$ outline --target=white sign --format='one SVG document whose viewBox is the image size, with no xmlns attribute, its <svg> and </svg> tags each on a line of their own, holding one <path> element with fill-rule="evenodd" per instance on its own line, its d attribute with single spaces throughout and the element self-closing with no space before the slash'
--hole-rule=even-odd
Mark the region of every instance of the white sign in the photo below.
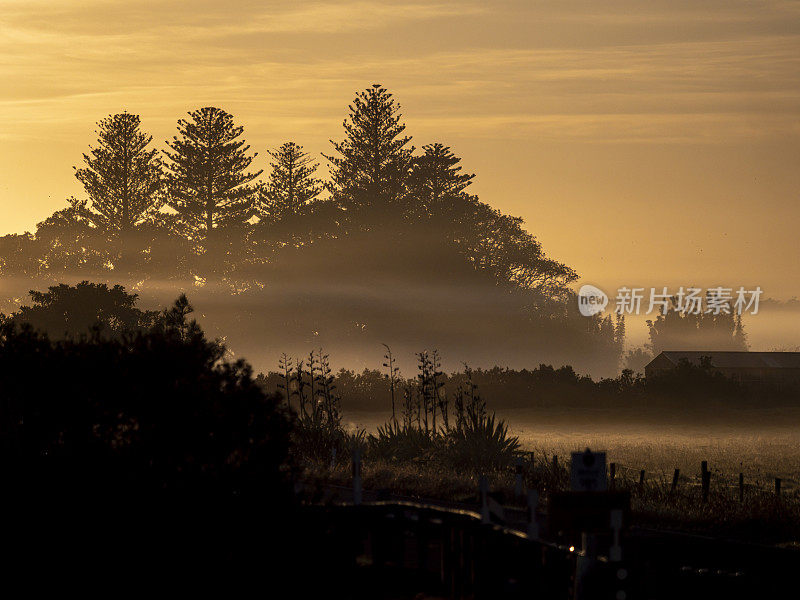
<svg viewBox="0 0 800 600">
<path fill-rule="evenodd" d="M 607 490 L 606 463 L 606 456 L 605 452 L 591 452 L 588 448 L 583 452 L 573 452 L 571 455 L 571 487 L 572 491 L 594 492 Z"/>
</svg>

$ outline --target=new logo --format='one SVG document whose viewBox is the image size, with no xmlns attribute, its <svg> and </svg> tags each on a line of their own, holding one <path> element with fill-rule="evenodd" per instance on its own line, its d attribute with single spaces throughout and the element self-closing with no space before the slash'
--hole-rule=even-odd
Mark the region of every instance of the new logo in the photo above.
<svg viewBox="0 0 800 600">
<path fill-rule="evenodd" d="M 580 289 L 578 293 L 578 307 L 581 314 L 587 317 L 600 313 L 604 310 L 608 303 L 608 296 L 601 290 L 593 285 L 585 284 Z"/>
</svg>

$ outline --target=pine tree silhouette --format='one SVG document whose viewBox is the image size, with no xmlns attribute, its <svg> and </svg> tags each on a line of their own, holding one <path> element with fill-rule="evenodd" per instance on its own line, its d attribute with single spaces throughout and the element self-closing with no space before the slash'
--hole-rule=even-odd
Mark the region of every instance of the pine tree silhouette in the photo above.
<svg viewBox="0 0 800 600">
<path fill-rule="evenodd" d="M 272 170 L 267 183 L 263 186 L 259 200 L 259 212 L 262 219 L 280 220 L 288 216 L 295 216 L 303 212 L 304 208 L 318 197 L 322 190 L 322 182 L 314 176 L 319 165 L 304 151 L 302 146 L 292 142 L 286 142 L 276 150 L 268 152 L 274 161 L 270 163 Z"/>
<path fill-rule="evenodd" d="M 422 146 L 424 154 L 415 158 L 408 182 L 408 193 L 411 203 L 418 206 L 428 215 L 441 213 L 455 200 L 460 199 L 466 196 L 465 190 L 471 183 L 476 175 L 461 173 L 460 158 L 453 154 L 450 148 L 440 143 L 435 143 Z"/>
<path fill-rule="evenodd" d="M 323 155 L 330 163 L 330 180 L 329 188 L 334 198 L 348 211 L 371 206 L 386 210 L 398 204 L 404 196 L 405 186 L 412 160 L 413 147 L 407 147 L 410 137 L 402 135 L 406 126 L 400 122 L 399 106 L 388 91 L 379 84 L 374 84 L 371 88 L 359 93 L 349 107 L 350 114 L 343 124 L 346 136 L 342 142 L 331 141 L 335 150 L 340 156 Z"/>
<path fill-rule="evenodd" d="M 159 195 L 163 185 L 162 167 L 157 150 L 146 150 L 153 138 L 140 130 L 140 116 L 126 112 L 110 116 L 98 122 L 98 145 L 83 156 L 86 168 L 76 168 L 75 176 L 83 185 L 89 197 L 88 203 L 77 199 L 70 199 L 72 207 L 99 229 L 110 231 L 128 231 L 156 212 L 161 206 Z"/>
<path fill-rule="evenodd" d="M 208 238 L 214 228 L 242 225 L 253 215 L 253 204 L 256 188 L 249 184 L 260 175 L 262 171 L 252 173 L 247 170 L 257 154 L 248 155 L 249 146 L 239 138 L 243 132 L 243 127 L 234 125 L 233 116 L 217 107 L 205 107 L 188 113 L 191 118 L 178 120 L 178 134 L 168 145 L 172 151 L 165 151 L 167 158 L 169 200 L 168 205 L 175 210 L 190 235 L 196 238 Z"/>
</svg>

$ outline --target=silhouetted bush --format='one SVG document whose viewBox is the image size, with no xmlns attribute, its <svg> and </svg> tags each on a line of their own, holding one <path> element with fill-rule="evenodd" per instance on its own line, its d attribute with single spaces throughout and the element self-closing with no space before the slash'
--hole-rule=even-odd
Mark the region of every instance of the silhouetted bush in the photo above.
<svg viewBox="0 0 800 600">
<path fill-rule="evenodd" d="M 0 327 L 0 465 L 5 499 L 15 505 L 16 540 L 42 564 L 81 569 L 165 569 L 175 575 L 174 569 L 241 566 L 264 558 L 264 548 L 279 546 L 287 539 L 283 526 L 274 526 L 274 511 L 285 512 L 293 503 L 289 441 L 292 419 L 278 395 L 265 393 L 254 381 L 248 364 L 224 360 L 224 347 L 206 337 L 195 321 L 187 319 L 192 309 L 183 295 L 171 309 L 161 313 L 150 328 L 112 338 L 98 334 L 58 341 L 8 319 Z"/>
<path fill-rule="evenodd" d="M 508 435 L 508 425 L 502 420 L 496 418 L 494 414 L 489 415 L 476 413 L 468 415 L 460 426 L 446 431 L 443 437 L 442 459 L 445 464 L 457 470 L 466 470 L 479 473 L 485 473 L 509 467 L 515 454 L 520 448 L 518 437 Z"/>
<path fill-rule="evenodd" d="M 142 311 L 135 306 L 138 295 L 126 292 L 123 286 L 117 285 L 110 288 L 105 284 L 97 284 L 83 281 L 74 286 L 63 284 L 49 287 L 47 292 L 32 290 L 29 293 L 33 302 L 31 306 L 22 306 L 10 318 L 19 325 L 28 325 L 33 329 L 47 335 L 50 339 L 75 338 L 88 335 L 91 331 L 117 337 L 146 329 L 157 321 L 158 311 Z"/>
<path fill-rule="evenodd" d="M 133 490 L 143 495 L 205 490 L 223 493 L 253 493 L 284 481 L 290 421 L 277 396 L 266 395 L 253 381 L 250 367 L 242 361 L 223 361 L 224 347 L 206 339 L 197 323 L 186 319 L 192 309 L 184 296 L 149 329 L 113 340 L 96 335 L 83 339 L 54 342 L 30 329 L 6 322 L 0 330 L 0 380 L 3 391 L 2 438 L 6 468 L 17 467 L 40 474 L 43 482 L 64 483 L 79 493 L 90 488 Z"/>
<path fill-rule="evenodd" d="M 401 424 L 394 422 L 390 422 L 378 427 L 374 435 L 369 436 L 369 451 L 371 456 L 390 462 L 403 462 L 421 458 L 426 459 L 433 457 L 436 447 L 436 437 L 419 428 L 407 423 Z"/>
<path fill-rule="evenodd" d="M 368 437 L 370 457 L 391 462 L 418 461 L 432 461 L 448 468 L 476 473 L 486 473 L 508 467 L 519 446 L 518 438 L 508 435 L 508 428 L 505 422 L 496 418 L 494 413 L 488 414 L 486 405 L 471 377 L 472 369 L 465 368 L 465 383 L 458 388 L 451 403 L 447 398 L 441 378 L 438 351 L 419 353 L 420 373 L 413 392 L 407 383 L 402 408 L 402 425 L 395 417 Z"/>
</svg>

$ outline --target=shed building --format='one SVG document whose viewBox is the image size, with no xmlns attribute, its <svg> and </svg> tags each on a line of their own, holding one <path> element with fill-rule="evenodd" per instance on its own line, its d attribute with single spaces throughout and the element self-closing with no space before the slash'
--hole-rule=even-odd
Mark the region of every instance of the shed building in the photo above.
<svg viewBox="0 0 800 600">
<path fill-rule="evenodd" d="M 645 366 L 645 377 L 651 377 L 658 373 L 673 369 L 683 360 L 700 367 L 702 357 L 708 357 L 712 369 L 728 377 L 744 382 L 766 382 L 780 384 L 800 384 L 800 352 L 758 352 L 736 351 L 663 351 Z"/>
</svg>

